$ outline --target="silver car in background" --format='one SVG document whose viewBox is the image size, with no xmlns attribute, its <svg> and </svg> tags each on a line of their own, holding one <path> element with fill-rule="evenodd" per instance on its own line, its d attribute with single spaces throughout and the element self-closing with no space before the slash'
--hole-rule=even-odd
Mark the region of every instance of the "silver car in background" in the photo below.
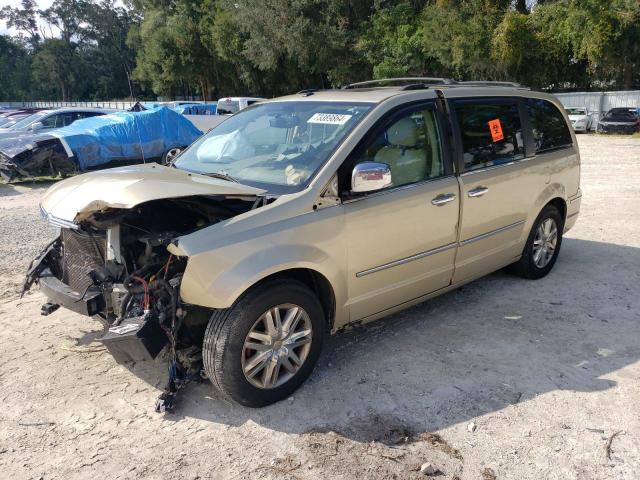
<svg viewBox="0 0 640 480">
<path fill-rule="evenodd" d="M 22 119 L 8 128 L 0 128 L 0 140 L 19 137 L 28 134 L 49 132 L 54 129 L 67 126 L 80 119 L 111 113 L 112 110 L 99 109 L 93 108 L 58 108 L 60 109 L 44 110 L 40 111 Z"/>
</svg>

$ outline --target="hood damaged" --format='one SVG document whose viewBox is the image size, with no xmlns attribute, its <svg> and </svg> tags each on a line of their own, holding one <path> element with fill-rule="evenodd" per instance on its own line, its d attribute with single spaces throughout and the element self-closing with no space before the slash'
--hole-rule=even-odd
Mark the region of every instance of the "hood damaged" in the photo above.
<svg viewBox="0 0 640 480">
<path fill-rule="evenodd" d="M 94 213 L 110 209 L 130 209 L 138 205 L 155 200 L 197 196 L 217 196 L 250 199 L 264 195 L 266 191 L 245 185 L 156 164 L 146 164 L 111 169 L 83 174 L 60 182 L 49 189 L 41 202 L 41 208 L 46 215 L 53 219 L 68 223 L 78 223 L 88 218 Z"/>
</svg>

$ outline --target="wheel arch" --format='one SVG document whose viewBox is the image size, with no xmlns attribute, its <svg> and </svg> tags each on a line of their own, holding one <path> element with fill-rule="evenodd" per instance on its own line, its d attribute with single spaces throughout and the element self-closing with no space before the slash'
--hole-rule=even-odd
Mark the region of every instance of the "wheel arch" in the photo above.
<svg viewBox="0 0 640 480">
<path fill-rule="evenodd" d="M 567 204 L 565 200 L 563 198 L 559 197 L 555 197 L 550 200 L 542 207 L 541 211 L 548 205 L 552 205 L 556 207 L 560 212 L 563 220 L 564 222 L 566 220 L 567 210 Z"/>
<path fill-rule="evenodd" d="M 331 283 L 323 274 L 316 270 L 309 268 L 287 268 L 268 275 L 258 280 L 245 290 L 240 296 L 237 301 L 249 292 L 265 284 L 275 280 L 283 280 L 290 279 L 302 283 L 310 289 L 317 297 L 323 308 L 326 324 L 330 331 L 333 327 L 335 322 L 336 302 L 335 292 Z"/>
<path fill-rule="evenodd" d="M 537 197 L 534 205 L 536 209 L 535 214 L 530 216 L 529 223 L 529 228 L 531 226 L 541 211 L 548 205 L 553 205 L 560 210 L 563 219 L 566 219 L 567 209 L 567 200 L 566 188 L 562 183 L 556 182 L 552 182 L 543 189 Z"/>
</svg>

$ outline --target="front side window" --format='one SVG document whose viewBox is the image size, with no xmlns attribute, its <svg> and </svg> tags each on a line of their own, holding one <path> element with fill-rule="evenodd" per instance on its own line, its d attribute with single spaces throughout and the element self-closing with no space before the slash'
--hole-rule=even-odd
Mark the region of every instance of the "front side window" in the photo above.
<svg viewBox="0 0 640 480">
<path fill-rule="evenodd" d="M 364 162 L 374 162 L 386 164 L 390 167 L 393 187 L 405 185 L 439 177 L 445 174 L 439 134 L 434 108 L 422 106 L 390 121 L 380 134 L 376 135 L 358 150 L 359 154 L 353 165 Z"/>
<path fill-rule="evenodd" d="M 259 103 L 234 115 L 204 135 L 178 157 L 175 167 L 199 173 L 228 176 L 242 183 L 265 189 L 271 193 L 280 194 L 300 191 L 358 122 L 371 110 L 373 104 L 317 101 L 292 101 L 288 102 Z"/>
<path fill-rule="evenodd" d="M 104 115 L 100 112 L 80 112 L 77 117 L 76 119 L 81 119 Z"/>
<path fill-rule="evenodd" d="M 461 135 L 464 161 L 464 170 L 468 171 L 511 162 L 524 158 L 524 144 L 518 106 L 516 102 L 490 101 L 474 103 L 462 102 L 454 105 L 456 115 Z"/>
<path fill-rule="evenodd" d="M 572 144 L 572 139 L 566 122 L 562 114 L 557 107 L 547 100 L 530 98 L 526 100 L 527 109 L 530 117 L 536 153 L 543 152 L 547 150 L 569 146 Z"/>
</svg>

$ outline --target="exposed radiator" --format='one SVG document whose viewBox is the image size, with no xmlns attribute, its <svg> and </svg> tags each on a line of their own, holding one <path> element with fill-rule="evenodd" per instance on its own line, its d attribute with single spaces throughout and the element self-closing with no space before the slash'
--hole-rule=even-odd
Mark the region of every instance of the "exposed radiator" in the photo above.
<svg viewBox="0 0 640 480">
<path fill-rule="evenodd" d="M 104 266 L 105 261 L 106 243 L 106 234 L 102 233 L 98 234 L 95 233 L 91 234 L 81 231 L 61 228 L 63 245 L 62 266 L 63 277 L 62 281 L 76 291 L 83 293 L 92 282 L 89 273 L 97 268 Z"/>
</svg>

